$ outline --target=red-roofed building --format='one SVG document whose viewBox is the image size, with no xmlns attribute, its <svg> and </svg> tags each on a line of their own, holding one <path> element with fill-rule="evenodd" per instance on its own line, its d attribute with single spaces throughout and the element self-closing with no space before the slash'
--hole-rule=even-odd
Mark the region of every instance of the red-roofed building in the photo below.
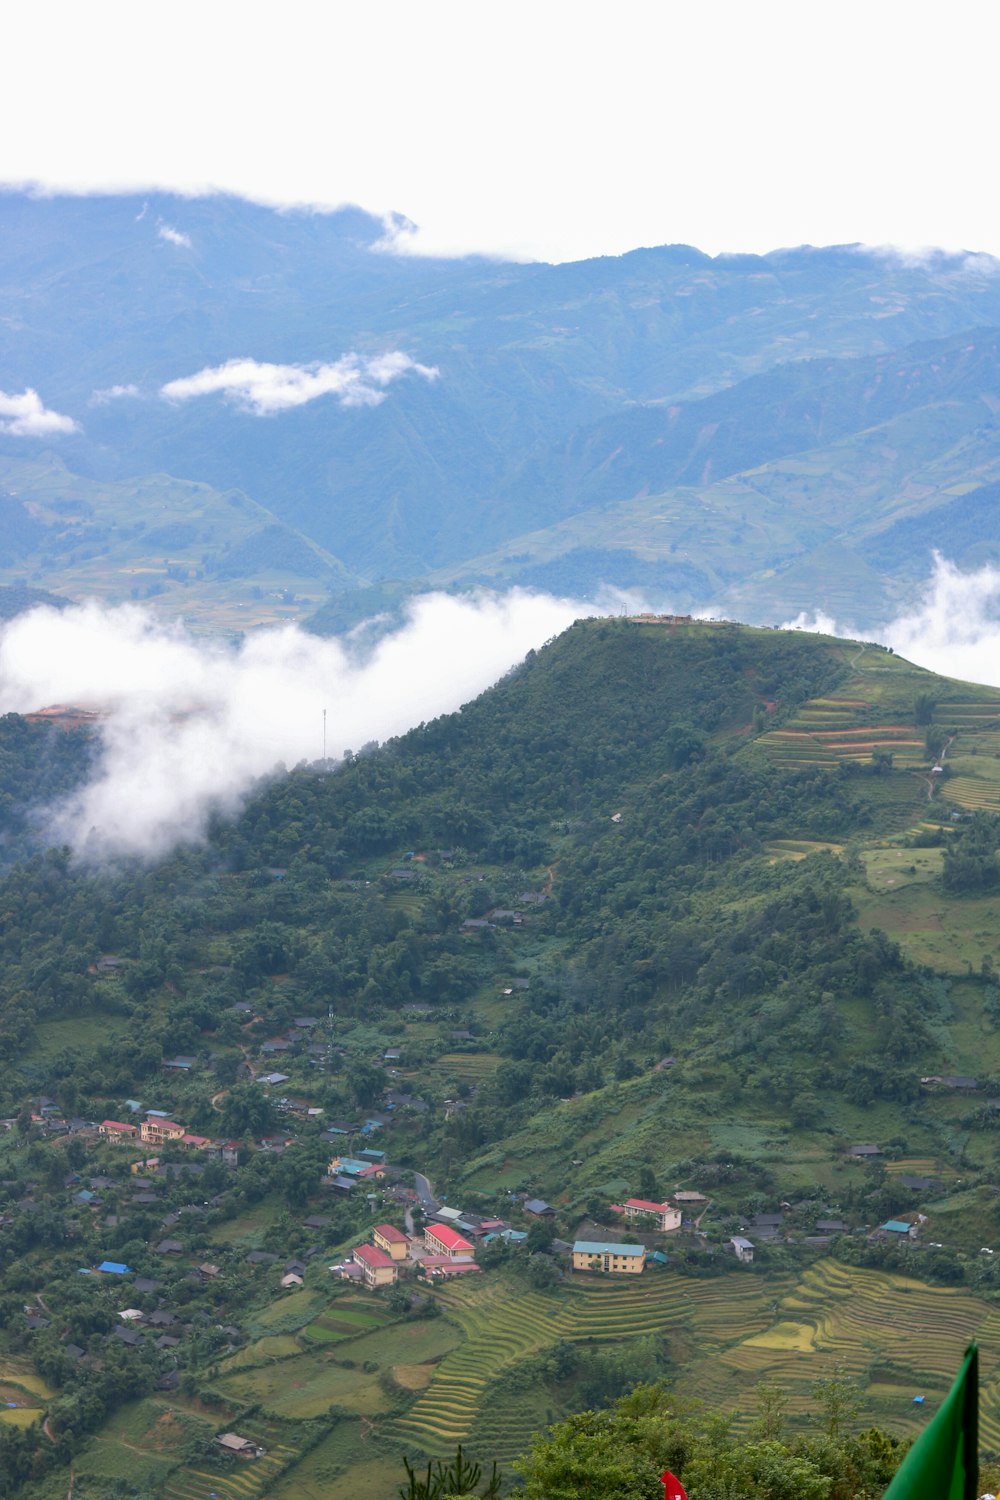
<svg viewBox="0 0 1000 1500">
<path fill-rule="evenodd" d="M 387 1224 L 382 1224 L 375 1227 L 373 1231 L 373 1238 L 376 1246 L 389 1255 L 393 1261 L 402 1261 L 407 1259 L 409 1248 L 409 1242 L 406 1234 L 393 1225 Z"/>
<path fill-rule="evenodd" d="M 466 1273 L 476 1273 L 481 1271 L 481 1267 L 473 1260 L 464 1259 L 454 1259 L 446 1255 L 430 1255 L 423 1258 L 419 1263 L 418 1268 L 425 1276 L 433 1278 L 441 1277 L 445 1278 Z"/>
<path fill-rule="evenodd" d="M 395 1283 L 398 1276 L 398 1269 L 394 1259 L 376 1246 L 365 1244 L 355 1248 L 353 1253 L 355 1261 L 361 1266 L 366 1285 L 372 1288 Z"/>
<path fill-rule="evenodd" d="M 196 1149 L 203 1149 L 213 1144 L 211 1140 L 212 1139 L 189 1133 L 185 1133 L 181 1138 L 181 1144 Z"/>
<path fill-rule="evenodd" d="M 682 1212 L 668 1202 L 659 1203 L 630 1197 L 624 1205 L 624 1216 L 630 1220 L 655 1219 L 661 1232 L 667 1232 L 681 1228 Z"/>
<path fill-rule="evenodd" d="M 98 1134 L 103 1138 L 116 1143 L 134 1141 L 138 1133 L 135 1125 L 112 1120 L 105 1120 L 98 1127 Z"/>
<path fill-rule="evenodd" d="M 161 1145 L 174 1141 L 180 1141 L 186 1133 L 185 1127 L 168 1120 L 156 1117 L 145 1120 L 140 1127 L 141 1138 L 143 1142 L 156 1145 Z"/>
<path fill-rule="evenodd" d="M 454 1259 L 471 1259 L 475 1247 L 455 1230 L 444 1225 L 435 1224 L 425 1226 L 424 1236 L 426 1248 L 433 1254 L 439 1254 Z"/>
</svg>

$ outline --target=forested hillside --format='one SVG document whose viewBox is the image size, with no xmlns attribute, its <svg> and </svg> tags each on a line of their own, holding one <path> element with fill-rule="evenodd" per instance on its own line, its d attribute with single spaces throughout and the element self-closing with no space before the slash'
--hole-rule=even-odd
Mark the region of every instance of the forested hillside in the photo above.
<svg viewBox="0 0 1000 1500">
<path fill-rule="evenodd" d="M 88 774 L 95 732 L 0 721 L 5 870 L 0 893 L 0 1363 L 14 1415 L 0 1422 L 1 1493 L 54 1500 L 73 1461 L 80 1497 L 186 1495 L 377 1497 L 391 1493 L 404 1456 L 447 1456 L 461 1440 L 481 1459 L 509 1462 L 543 1423 L 615 1398 L 637 1380 L 682 1375 L 688 1392 L 751 1422 L 758 1380 L 783 1385 L 792 1426 L 815 1418 L 812 1382 L 847 1372 L 869 1419 L 904 1436 L 924 1420 L 905 1393 L 918 1381 L 933 1408 L 968 1335 L 983 1345 L 985 1442 L 1000 1449 L 1000 1341 L 995 1334 L 997 1199 L 994 1092 L 999 1095 L 1000 693 L 935 677 L 870 644 L 721 624 L 617 619 L 580 622 L 462 710 L 330 768 L 304 765 L 262 787 L 238 818 L 157 865 L 93 869 L 32 845 L 33 812 Z M 374 1223 L 422 1213 L 425 1196 L 513 1226 L 514 1237 L 477 1246 L 478 1277 L 370 1295 L 329 1274 Z M 571 1276 L 559 1241 L 620 1235 L 614 1204 L 680 1190 L 696 1201 L 679 1233 L 649 1240 L 669 1262 L 634 1279 Z M 179 1121 L 185 1138 L 156 1148 L 115 1144 L 97 1125 L 149 1118 Z M 366 1191 L 336 1189 L 327 1164 L 350 1149 L 387 1174 Z M 249 1427 L 268 1453 L 259 1465 L 222 1462 L 214 1435 Z M 728 1245 L 742 1231 L 757 1245 L 753 1266 L 740 1266 Z"/>
</svg>

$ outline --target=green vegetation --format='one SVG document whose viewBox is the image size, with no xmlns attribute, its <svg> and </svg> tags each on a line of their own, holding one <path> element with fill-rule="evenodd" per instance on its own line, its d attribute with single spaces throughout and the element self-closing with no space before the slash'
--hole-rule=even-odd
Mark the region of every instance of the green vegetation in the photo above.
<svg viewBox="0 0 1000 1500">
<path fill-rule="evenodd" d="M 637 1381 L 671 1380 L 748 1436 L 759 1385 L 780 1385 L 795 1443 L 816 1419 L 815 1383 L 843 1370 L 857 1383 L 868 1419 L 902 1437 L 920 1430 L 972 1335 L 982 1346 L 985 1442 L 1000 1451 L 1000 1270 L 996 1134 L 1000 1088 L 1000 816 L 952 800 L 952 759 L 991 763 L 996 694 L 936 679 L 874 646 L 709 623 L 669 626 L 615 620 L 580 623 L 464 711 L 352 758 L 334 774 L 306 765 L 264 787 L 239 818 L 155 867 L 88 872 L 59 851 L 29 851 L 29 804 L 84 773 L 87 739 L 8 719 L 0 725 L 0 795 L 8 807 L 10 864 L 0 883 L 0 1114 L 0 1378 L 14 1403 L 0 1428 L 1 1493 L 50 1500 L 72 1459 L 81 1494 L 153 1495 L 385 1500 L 408 1457 L 419 1475 L 463 1444 L 472 1461 L 512 1465 L 542 1425 L 615 1400 Z M 479 1245 L 480 1276 L 369 1294 L 336 1280 L 328 1271 L 383 1219 L 402 1225 L 416 1171 L 459 1208 L 500 1217 L 527 1233 L 527 1243 Z M 647 1239 L 668 1257 L 636 1279 L 570 1273 L 553 1239 L 621 1237 L 615 1202 L 681 1190 L 702 1194 L 679 1233 Z M 158 1108 L 198 1135 L 231 1141 L 239 1160 L 183 1146 L 110 1145 L 86 1123 L 142 1117 Z M 332 1156 L 384 1149 L 390 1175 L 345 1193 L 326 1185 Z M 939 776 L 926 755 L 923 697 L 950 739 Z M 214 1439 L 242 1433 L 266 1455 L 233 1459 Z M 166 1316 L 131 1346 L 122 1311 Z M 753 1266 L 739 1266 L 727 1246 L 740 1233 L 756 1244 Z M 532 1221 L 522 1195 L 547 1198 L 554 1218 Z M 286 1264 L 305 1285 L 281 1290 Z M 901 1217 L 915 1235 L 878 1228 Z M 131 1270 L 93 1274 L 104 1260 Z"/>
</svg>

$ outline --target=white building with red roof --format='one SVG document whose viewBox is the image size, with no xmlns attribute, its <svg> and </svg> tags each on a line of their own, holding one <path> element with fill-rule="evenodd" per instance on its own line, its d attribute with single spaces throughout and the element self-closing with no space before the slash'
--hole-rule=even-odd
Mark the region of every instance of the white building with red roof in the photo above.
<svg viewBox="0 0 1000 1500">
<path fill-rule="evenodd" d="M 681 1228 L 682 1211 L 666 1201 L 660 1203 L 630 1197 L 623 1206 L 624 1217 L 629 1220 L 640 1220 L 653 1219 L 661 1232 L 668 1232 Z"/>
<path fill-rule="evenodd" d="M 98 1134 L 103 1138 L 116 1143 L 134 1141 L 138 1133 L 137 1127 L 133 1124 L 106 1119 L 98 1127 Z"/>
</svg>

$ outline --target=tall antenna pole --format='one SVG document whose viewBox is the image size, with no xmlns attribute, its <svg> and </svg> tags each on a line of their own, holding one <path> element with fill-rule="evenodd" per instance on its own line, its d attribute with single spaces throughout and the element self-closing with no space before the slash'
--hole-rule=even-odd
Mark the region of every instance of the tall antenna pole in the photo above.
<svg viewBox="0 0 1000 1500">
<path fill-rule="evenodd" d="M 322 712 L 323 722 L 323 763 L 325 768 L 327 759 L 327 740 L 326 729 L 327 711 L 325 707 Z"/>
</svg>

